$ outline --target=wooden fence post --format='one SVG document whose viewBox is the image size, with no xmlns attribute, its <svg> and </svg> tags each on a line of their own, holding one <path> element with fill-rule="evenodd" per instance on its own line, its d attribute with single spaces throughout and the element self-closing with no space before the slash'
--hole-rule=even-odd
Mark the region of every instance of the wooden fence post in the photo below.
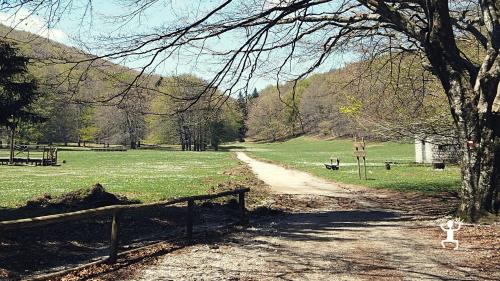
<svg viewBox="0 0 500 281">
<path fill-rule="evenodd" d="M 245 192 L 241 192 L 240 194 L 239 192 L 239 203 L 240 219 L 239 223 L 242 225 L 244 225 L 248 223 L 248 219 L 246 215 L 245 200 Z"/>
<path fill-rule="evenodd" d="M 119 230 L 119 219 L 120 213 L 118 212 L 114 212 L 113 215 L 111 229 L 111 235 L 109 252 L 108 263 L 115 263 L 117 259 L 118 250 Z"/>
<path fill-rule="evenodd" d="M 187 212 L 186 219 L 186 236 L 188 239 L 192 238 L 193 226 L 193 222 L 194 204 L 194 200 L 188 200 Z"/>
</svg>

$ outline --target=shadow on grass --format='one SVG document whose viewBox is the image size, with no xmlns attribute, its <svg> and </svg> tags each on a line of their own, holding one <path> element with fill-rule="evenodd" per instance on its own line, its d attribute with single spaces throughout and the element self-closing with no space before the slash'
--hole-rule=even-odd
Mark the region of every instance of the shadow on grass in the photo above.
<svg viewBox="0 0 500 281">
<path fill-rule="evenodd" d="M 460 185 L 460 181 L 426 181 L 424 182 L 414 181 L 410 183 L 408 182 L 394 182 L 386 183 L 380 188 L 385 188 L 399 191 L 412 192 L 422 192 L 433 193 L 448 192 L 453 194 L 457 194 L 457 191 Z"/>
<path fill-rule="evenodd" d="M 242 150 L 246 149 L 246 147 L 241 145 L 224 145 L 219 147 L 219 151 L 223 151 L 225 152 L 235 150 Z"/>
</svg>

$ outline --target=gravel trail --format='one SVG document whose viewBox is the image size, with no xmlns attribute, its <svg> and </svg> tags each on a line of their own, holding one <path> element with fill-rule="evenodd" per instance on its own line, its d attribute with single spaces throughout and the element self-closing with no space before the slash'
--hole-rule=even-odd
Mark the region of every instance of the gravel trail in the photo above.
<svg viewBox="0 0 500 281">
<path fill-rule="evenodd" d="M 435 221 L 425 220 L 417 220 L 413 214 L 386 208 L 366 198 L 380 196 L 388 197 L 386 193 L 332 183 L 303 172 L 288 169 L 253 159 L 242 152 L 238 152 L 237 157 L 248 165 L 257 176 L 268 185 L 278 198 L 289 198 L 296 207 L 282 215 L 254 218 L 250 227 L 241 232 L 233 233 L 223 241 L 216 244 L 190 246 L 162 257 L 158 264 L 139 273 L 130 280 L 338 280 L 470 280 L 483 279 L 453 264 L 449 259 L 450 249 L 443 250 L 439 245 L 440 237 L 431 238 L 420 235 L 419 227 L 435 225 Z M 454 255 L 454 263 L 461 259 L 461 255 Z M 352 204 L 345 205 L 346 199 L 351 200 Z"/>
</svg>

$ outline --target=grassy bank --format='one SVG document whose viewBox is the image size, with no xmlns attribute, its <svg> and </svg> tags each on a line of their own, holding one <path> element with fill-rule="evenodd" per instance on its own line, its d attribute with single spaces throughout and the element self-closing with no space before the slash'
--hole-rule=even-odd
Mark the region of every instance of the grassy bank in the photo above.
<svg viewBox="0 0 500 281">
<path fill-rule="evenodd" d="M 382 143 L 373 143 L 367 142 L 367 170 L 368 180 L 359 180 L 356 159 L 353 155 L 352 140 L 334 140 L 328 141 L 305 137 L 301 137 L 284 142 L 266 143 L 246 143 L 245 146 L 251 156 L 285 165 L 289 167 L 305 171 L 324 178 L 344 183 L 361 185 L 378 188 L 388 188 L 397 190 L 408 191 L 436 192 L 457 190 L 460 183 L 459 167 L 448 165 L 444 171 L 435 171 L 429 166 L 414 165 L 415 158 L 414 145 L 390 142 Z M 333 171 L 325 169 L 324 163 L 328 162 L 331 155 L 340 158 L 340 171 Z M 385 170 L 384 161 L 399 163 L 391 165 L 391 170 Z"/>
<path fill-rule="evenodd" d="M 11 207 L 21 204 L 34 197 L 47 193 L 55 195 L 81 188 L 86 188 L 96 183 L 100 183 L 110 192 L 147 202 L 155 201 L 169 197 L 195 195 L 205 193 L 208 189 L 227 178 L 222 172 L 237 164 L 228 152 L 194 152 L 143 150 L 129 150 L 125 152 L 64 151 L 59 152 L 60 167 L 6 166 L 0 166 L 0 207 Z M 61 164 L 63 160 L 67 160 L 65 164 Z"/>
</svg>

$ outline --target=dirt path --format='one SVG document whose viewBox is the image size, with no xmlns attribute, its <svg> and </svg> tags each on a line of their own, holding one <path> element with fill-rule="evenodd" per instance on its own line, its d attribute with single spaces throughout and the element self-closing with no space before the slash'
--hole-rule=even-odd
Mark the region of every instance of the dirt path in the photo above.
<svg viewBox="0 0 500 281">
<path fill-rule="evenodd" d="M 331 183 L 308 174 L 252 159 L 242 152 L 238 152 L 237 157 L 248 164 L 259 178 L 268 184 L 277 195 L 267 204 L 275 204 L 280 200 L 289 200 L 290 212 L 277 216 L 253 219 L 251 227 L 242 232 L 233 234 L 224 241 L 216 245 L 197 245 L 188 247 L 166 256 L 155 266 L 139 273 L 133 280 L 404 280 L 468 280 L 485 279 L 489 277 L 493 280 L 499 276 L 479 276 L 465 268 L 454 266 L 450 258 L 451 251 L 440 249 L 438 236 L 433 239 L 420 235 L 419 228 L 424 226 L 435 225 L 433 221 L 416 220 L 414 216 L 404 212 L 384 208 L 374 201 L 366 200 L 367 196 L 379 196 L 377 193 Z M 466 248 L 453 252 L 453 263 L 466 258 L 460 255 L 460 251 L 468 251 Z"/>
<path fill-rule="evenodd" d="M 314 177 L 307 173 L 295 170 L 287 169 L 277 165 L 267 163 L 253 159 L 242 152 L 237 152 L 238 159 L 246 163 L 251 167 L 253 172 L 260 179 L 270 186 L 272 191 L 283 194 L 307 194 L 324 195 L 340 197 L 348 197 L 352 196 L 349 190 L 338 185 L 316 177 Z"/>
</svg>

